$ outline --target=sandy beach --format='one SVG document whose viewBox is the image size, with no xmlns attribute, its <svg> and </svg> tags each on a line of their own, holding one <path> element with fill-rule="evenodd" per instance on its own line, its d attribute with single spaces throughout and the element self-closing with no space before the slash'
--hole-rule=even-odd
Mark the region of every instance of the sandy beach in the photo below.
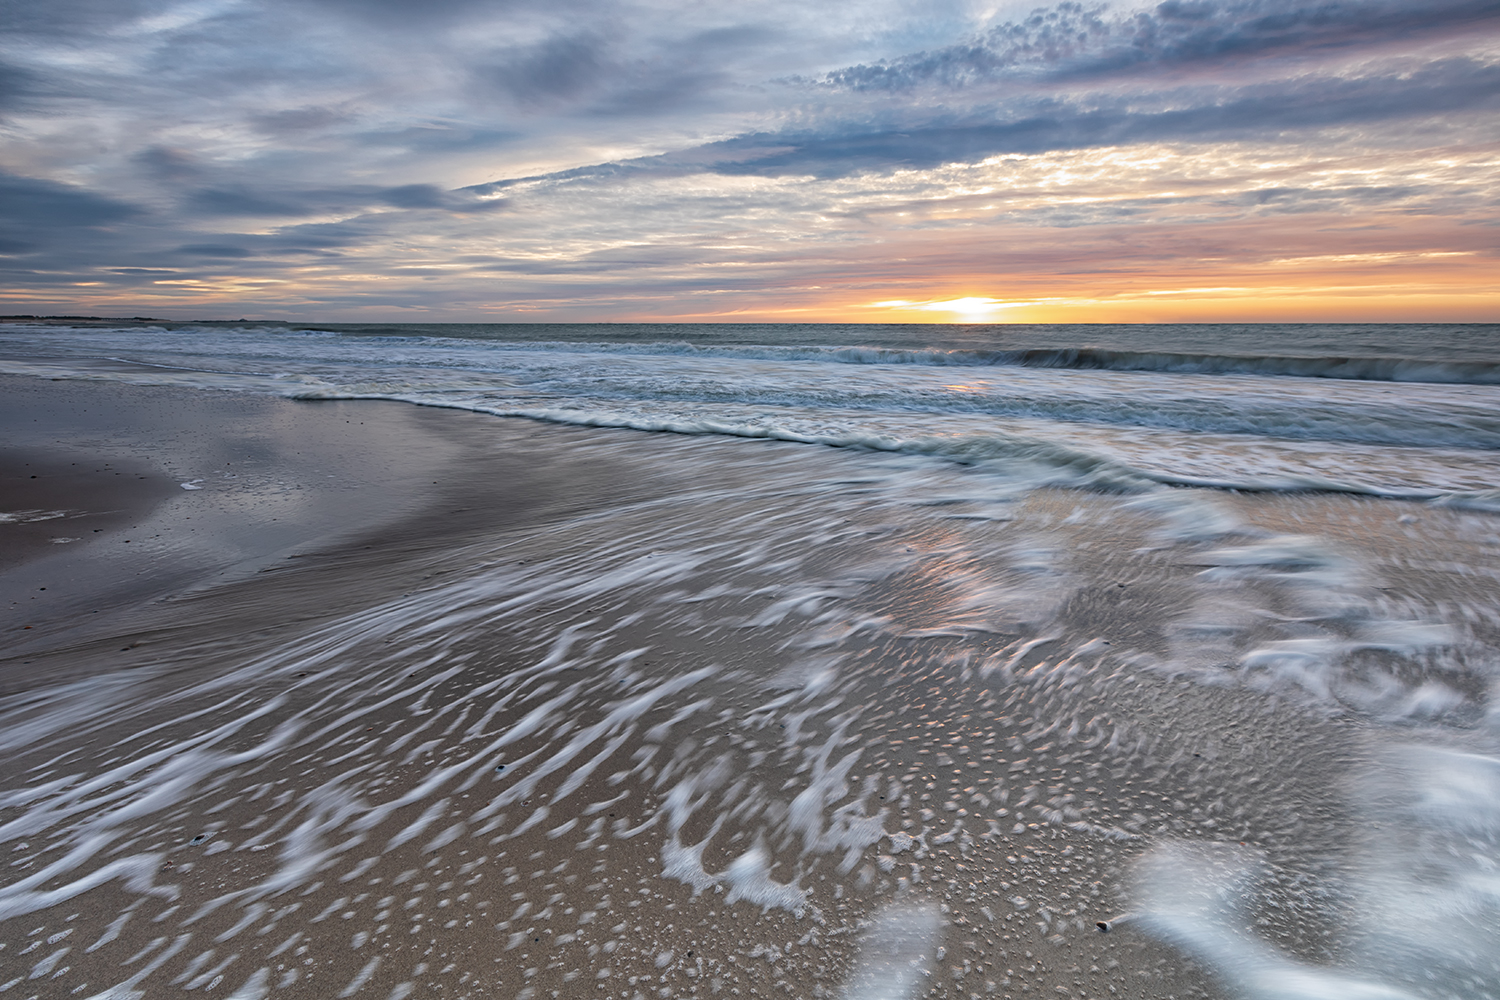
<svg viewBox="0 0 1500 1000">
<path fill-rule="evenodd" d="M 1367 954 L 1372 931 L 1354 916 L 1405 827 L 1375 833 L 1361 792 L 1401 741 L 1461 750 L 1484 723 L 1500 544 L 1489 514 L 1348 496 L 1167 490 L 1146 496 L 1056 489 L 1003 492 L 968 468 L 919 456 L 557 425 L 386 402 L 303 402 L 183 389 L 6 378 L 5 509 L 66 512 L 50 520 L 10 522 L 0 593 L 7 603 L 0 828 L 9 863 L 0 890 L 0 989 L 20 998 L 159 996 L 182 990 L 237 997 L 961 997 L 1228 996 L 1214 947 L 1127 919 L 1196 868 L 1191 856 L 1143 888 L 1138 861 L 1174 843 L 1215 845 L 1217 867 L 1269 885 L 1244 920 L 1280 959 L 1314 968 Z"/>
</svg>

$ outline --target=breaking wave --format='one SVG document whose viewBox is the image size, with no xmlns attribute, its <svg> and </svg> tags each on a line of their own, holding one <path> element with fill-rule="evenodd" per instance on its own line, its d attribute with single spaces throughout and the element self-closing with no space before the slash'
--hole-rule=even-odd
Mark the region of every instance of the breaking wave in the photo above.
<svg viewBox="0 0 1500 1000">
<path fill-rule="evenodd" d="M 1427 359 L 1392 356 L 1360 357 L 1348 356 L 1230 355 L 1122 350 L 1093 347 L 1039 348 L 1008 350 L 956 349 L 912 349 L 859 345 L 700 345 L 678 339 L 629 343 L 556 341 L 494 342 L 497 349 L 575 351 L 605 354 L 716 357 L 774 361 L 817 361 L 864 365 L 926 365 L 968 367 L 1014 367 L 1046 369 L 1280 376 L 1368 381 L 1500 385 L 1500 365 L 1493 362 Z M 308 328 L 305 333 L 326 332 Z"/>
</svg>

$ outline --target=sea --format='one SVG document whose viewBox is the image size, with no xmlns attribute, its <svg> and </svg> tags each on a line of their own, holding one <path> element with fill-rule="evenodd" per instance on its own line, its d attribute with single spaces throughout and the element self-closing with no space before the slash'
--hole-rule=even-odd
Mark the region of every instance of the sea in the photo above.
<svg viewBox="0 0 1500 1000">
<path fill-rule="evenodd" d="M 408 588 L 282 640 L 199 643 L 172 668 L 36 690 L 0 711 L 0 843 L 16 859 L 0 878 L 0 993 L 132 998 L 200 988 L 245 1000 L 270 996 L 740 997 L 1069 997 L 1500 998 L 1500 324 L 982 325 L 754 324 L 330 324 L 10 319 L 0 326 L 0 373 L 305 401 L 378 400 L 492 416 L 495 439 L 616 475 L 620 501 L 434 553 Z"/>
<path fill-rule="evenodd" d="M 386 399 L 587 426 L 776 439 L 811 444 L 939 456 L 956 462 L 1029 468 L 1043 479 L 1084 484 L 1143 482 L 1249 489 L 1327 489 L 1485 505 L 1500 476 L 1500 326 L 1479 324 L 1255 325 L 1034 325 L 494 324 L 233 324 L 32 325 L 8 323 L 0 337 L 7 371 L 271 393 L 299 399 Z"/>
</svg>

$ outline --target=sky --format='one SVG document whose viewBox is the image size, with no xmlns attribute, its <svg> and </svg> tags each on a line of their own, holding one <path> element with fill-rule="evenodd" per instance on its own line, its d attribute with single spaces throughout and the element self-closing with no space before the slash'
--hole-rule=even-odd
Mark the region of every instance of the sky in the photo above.
<svg viewBox="0 0 1500 1000">
<path fill-rule="evenodd" d="M 1150 5 L 947 0 L 0 0 L 0 313 L 397 322 L 624 321 L 945 322 L 1500 321 L 1500 0 L 1172 0 Z"/>
</svg>

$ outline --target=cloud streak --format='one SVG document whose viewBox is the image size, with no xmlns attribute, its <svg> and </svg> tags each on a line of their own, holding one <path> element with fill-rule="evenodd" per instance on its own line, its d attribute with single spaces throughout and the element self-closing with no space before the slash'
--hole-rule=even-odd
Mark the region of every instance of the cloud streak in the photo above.
<svg viewBox="0 0 1500 1000">
<path fill-rule="evenodd" d="M 1452 36 L 1494 26 L 1500 19 L 1500 4 L 1493 0 L 1440 0 L 1420 5 L 1401 2 L 1306 2 L 1302 0 L 1167 0 L 1150 9 L 1119 14 L 1102 5 L 1065 2 L 993 28 L 967 42 L 870 65 L 861 64 L 827 73 L 820 83 L 856 90 L 909 90 L 928 83 L 954 88 L 999 79 L 1072 81 L 1157 74 L 1166 69 L 1222 70 L 1225 65 L 1253 59 L 1320 58 Z"/>
</svg>

